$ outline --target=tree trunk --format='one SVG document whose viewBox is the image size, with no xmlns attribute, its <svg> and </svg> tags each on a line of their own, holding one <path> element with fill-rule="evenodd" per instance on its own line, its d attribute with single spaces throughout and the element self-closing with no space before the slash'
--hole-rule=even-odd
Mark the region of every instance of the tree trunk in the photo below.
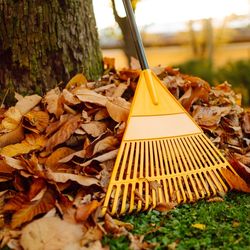
<svg viewBox="0 0 250 250">
<path fill-rule="evenodd" d="M 96 79 L 102 72 L 102 61 L 92 3 L 92 0 L 52 0 L 48 1 L 42 0 L 0 0 L 0 82 L 1 92 L 8 87 L 14 87 L 15 91 L 27 93 L 38 91 L 45 91 L 53 87 L 61 81 L 67 82 L 71 76 L 82 71 L 88 79 Z"/>
</svg>

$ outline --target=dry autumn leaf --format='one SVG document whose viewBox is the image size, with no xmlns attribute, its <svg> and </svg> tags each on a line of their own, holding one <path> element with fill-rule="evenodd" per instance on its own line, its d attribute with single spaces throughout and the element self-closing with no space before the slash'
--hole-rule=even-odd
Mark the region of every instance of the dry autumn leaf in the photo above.
<svg viewBox="0 0 250 250">
<path fill-rule="evenodd" d="M 86 131 L 87 134 L 89 134 L 94 137 L 97 137 L 104 133 L 107 129 L 107 124 L 105 122 L 95 121 L 90 121 L 92 122 L 82 124 L 81 127 L 82 128 Z"/>
<path fill-rule="evenodd" d="M 205 224 L 195 223 L 197 224 L 192 224 L 191 227 L 196 228 L 201 230 L 205 230 L 206 229 L 206 225 Z"/>
<path fill-rule="evenodd" d="M 117 148 L 117 147 L 119 143 L 118 139 L 113 136 L 108 136 L 103 139 L 97 142 L 94 147 L 93 151 L 93 155 L 106 151 L 109 151 L 114 149 Z"/>
<path fill-rule="evenodd" d="M 14 130 L 18 127 L 20 123 L 22 118 L 22 114 L 20 110 L 18 108 L 14 107 L 10 107 L 4 114 L 4 118 L 1 122 L 1 127 L 0 127 L 3 132 L 9 132 Z"/>
<path fill-rule="evenodd" d="M 49 113 L 54 114 L 57 118 L 61 115 L 63 114 L 64 110 L 63 111 L 62 97 L 60 89 L 57 87 L 47 92 L 47 93 L 43 99 L 43 102 L 47 104 L 47 109 Z"/>
<path fill-rule="evenodd" d="M 66 141 L 75 131 L 79 126 L 80 124 L 81 118 L 80 114 L 78 114 L 72 117 L 62 125 L 58 131 L 48 139 L 46 146 L 46 150 L 50 152 L 56 146 Z"/>
<path fill-rule="evenodd" d="M 36 133 L 38 133 L 42 132 L 48 127 L 49 121 L 49 116 L 47 112 L 33 110 L 24 115 L 23 126 L 28 129 Z"/>
<path fill-rule="evenodd" d="M 84 204 L 83 204 L 77 207 L 76 216 L 76 220 L 79 222 L 83 222 L 87 220 L 90 215 L 91 214 L 99 207 L 100 207 L 102 203 L 97 201 L 98 200 L 94 200 L 88 203 Z"/>
<path fill-rule="evenodd" d="M 23 228 L 21 237 L 20 242 L 23 249 L 28 250 L 39 250 L 44 249 L 48 250 L 71 249 L 80 249 L 80 242 L 83 235 L 82 226 L 80 225 L 70 223 L 57 217 L 51 217 L 47 218 L 45 217 L 34 221 Z M 76 245 L 79 248 L 71 248 Z"/>
<path fill-rule="evenodd" d="M 28 153 L 34 150 L 38 150 L 44 147 L 46 143 L 46 138 L 40 135 L 34 134 L 27 134 L 25 140 L 24 140 L 20 143 L 9 145 L 5 147 L 0 150 L 0 155 L 2 155 L 12 157 L 17 155 L 24 154 Z"/>
<path fill-rule="evenodd" d="M 45 166 L 53 170 L 57 169 L 57 165 L 60 164 L 59 161 L 64 158 L 71 154 L 75 153 L 73 152 L 75 151 L 70 148 L 66 147 L 62 147 L 57 149 L 46 159 L 45 164 Z"/>
<path fill-rule="evenodd" d="M 84 176 L 77 174 L 79 175 L 68 173 L 63 173 L 48 171 L 47 174 L 47 178 L 56 182 L 63 183 L 67 182 L 68 181 L 74 181 L 78 183 L 83 186 L 98 185 L 99 185 L 99 181 L 96 178 L 92 177 Z"/>
<path fill-rule="evenodd" d="M 245 182 L 241 177 L 233 173 L 229 170 L 224 168 L 222 168 L 222 173 L 224 177 L 228 182 L 233 189 L 244 192 L 250 193 L 250 185 Z"/>
<path fill-rule="evenodd" d="M 104 162 L 115 158 L 117 156 L 118 150 L 119 149 L 114 149 L 116 150 L 113 150 L 109 152 L 103 154 L 99 156 L 92 158 L 92 159 L 81 164 L 79 164 L 83 167 L 85 167 L 91 164 L 92 161 Z"/>
<path fill-rule="evenodd" d="M 44 194 L 42 198 L 33 202 L 23 204 L 22 207 L 13 214 L 11 222 L 11 228 L 15 228 L 26 222 L 27 222 L 33 219 L 36 215 L 48 212 L 50 210 L 55 206 L 55 194 L 53 193 L 49 190 L 47 190 Z"/>
<path fill-rule="evenodd" d="M 69 90 L 67 89 L 72 89 L 78 86 L 83 86 L 81 85 L 85 86 L 87 82 L 87 80 L 85 76 L 83 74 L 79 73 L 80 74 L 77 74 L 73 77 L 71 79 L 67 84 L 65 88 L 65 89 Z"/>
<path fill-rule="evenodd" d="M 109 99 L 106 105 L 107 110 L 111 117 L 111 118 L 117 122 L 127 121 L 127 120 L 129 113 L 131 104 L 124 99 L 120 97 L 116 97 L 118 98 Z"/>
<path fill-rule="evenodd" d="M 17 143 L 23 140 L 24 138 L 24 132 L 23 128 L 21 124 L 19 124 L 17 128 L 10 132 L 4 134 L 0 136 L 0 148 L 4 147 L 8 145 Z"/>
<path fill-rule="evenodd" d="M 36 106 L 39 104 L 42 99 L 42 97 L 38 95 L 35 94 L 35 95 L 26 96 L 21 99 L 17 102 L 15 106 L 21 113 L 23 115 L 30 111 L 31 110 Z"/>
<path fill-rule="evenodd" d="M 84 88 L 78 88 L 72 91 L 72 92 L 80 101 L 85 102 L 96 104 L 101 106 L 105 106 L 107 101 L 107 97 L 104 96 L 100 94 L 98 94 L 94 91 Z"/>
</svg>

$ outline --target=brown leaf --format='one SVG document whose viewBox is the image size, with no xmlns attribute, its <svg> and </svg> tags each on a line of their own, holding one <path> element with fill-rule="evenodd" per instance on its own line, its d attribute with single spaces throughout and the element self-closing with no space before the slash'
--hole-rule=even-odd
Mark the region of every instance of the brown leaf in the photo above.
<svg viewBox="0 0 250 250">
<path fill-rule="evenodd" d="M 46 130 L 46 137 L 47 137 L 56 131 L 64 124 L 66 124 L 64 123 L 73 117 L 73 116 L 69 114 L 65 114 L 60 116 L 59 121 L 51 122 L 50 121 L 49 125 Z"/>
<path fill-rule="evenodd" d="M 36 133 L 39 133 L 44 131 L 47 127 L 49 123 L 49 116 L 47 112 L 33 110 L 24 115 L 23 126 L 28 129 Z"/>
<path fill-rule="evenodd" d="M 17 155 L 24 154 L 28 153 L 34 150 L 38 150 L 44 147 L 46 143 L 46 138 L 40 135 L 34 134 L 27 134 L 25 140 L 24 140 L 20 143 L 9 145 L 5 147 L 0 150 L 0 154 L 6 156 L 12 157 Z"/>
<path fill-rule="evenodd" d="M 105 230 L 109 233 L 115 235 L 113 236 L 117 236 L 128 235 L 128 231 L 125 228 L 125 227 L 117 225 L 114 220 L 110 215 L 106 213 L 104 219 L 104 224 Z"/>
<path fill-rule="evenodd" d="M 96 178 L 92 177 L 84 176 L 77 174 L 79 175 L 68 173 L 61 173 L 49 171 L 48 170 L 47 175 L 48 179 L 52 180 L 56 182 L 59 182 L 64 183 L 68 181 L 74 181 L 80 184 L 80 185 L 87 186 L 94 185 L 99 185 L 99 181 Z"/>
<path fill-rule="evenodd" d="M 49 250 L 70 249 L 81 249 L 80 242 L 83 236 L 82 227 L 83 226 L 79 225 L 70 223 L 57 217 L 46 217 L 36 220 L 24 227 L 21 237 L 20 242 L 22 247 L 26 250 L 43 249 Z"/>
<path fill-rule="evenodd" d="M 90 227 L 88 230 L 83 236 L 82 241 L 81 239 L 81 244 L 82 246 L 89 245 L 89 243 L 94 242 L 98 240 L 101 240 L 103 236 L 103 233 L 101 229 L 97 226 L 93 227 Z"/>
<path fill-rule="evenodd" d="M 174 209 L 177 204 L 174 202 L 171 202 L 167 203 L 158 203 L 154 209 L 161 212 L 168 212 Z"/>
<path fill-rule="evenodd" d="M 82 124 L 81 127 L 85 130 L 87 134 L 89 134 L 94 137 L 97 137 L 104 133 L 107 129 L 107 124 L 105 122 L 95 121 L 90 121 L 92 122 Z"/>
<path fill-rule="evenodd" d="M 107 110 L 111 117 L 111 118 L 117 122 L 127 121 L 127 120 L 129 113 L 131 104 L 124 99 L 120 97 L 116 97 L 118 98 L 109 99 L 106 105 Z"/>
<path fill-rule="evenodd" d="M 52 152 L 52 153 L 47 159 L 45 162 L 45 166 L 46 166 L 52 170 L 53 170 L 57 169 L 57 165 L 60 165 L 59 161 L 64 158 L 73 153 L 75 152 L 71 148 L 65 147 L 61 147 Z"/>
<path fill-rule="evenodd" d="M 18 143 L 24 139 L 24 132 L 23 128 L 21 124 L 19 124 L 17 128 L 12 131 L 7 133 L 0 136 L 0 148 L 4 147 L 8 145 Z"/>
<path fill-rule="evenodd" d="M 54 114 L 58 118 L 59 116 L 63 114 L 64 110 L 63 111 L 62 97 L 60 89 L 57 87 L 47 92 L 47 93 L 43 99 L 43 100 L 47 105 L 47 109 L 49 113 Z"/>
<path fill-rule="evenodd" d="M 23 193 L 20 192 L 13 197 L 14 198 L 9 199 L 5 205 L 4 204 L 3 211 L 7 212 L 11 212 L 19 210 L 23 205 L 24 204 L 28 202 L 29 202 L 28 196 Z"/>
<path fill-rule="evenodd" d="M 113 136 L 108 136 L 103 139 L 97 142 L 94 147 L 93 154 L 94 155 L 98 153 L 105 152 L 103 151 L 108 151 L 116 149 L 119 143 L 118 139 Z"/>
<path fill-rule="evenodd" d="M 38 105 L 42 98 L 41 96 L 35 94 L 35 95 L 26 96 L 21 99 L 17 102 L 15 106 L 21 113 L 23 115 L 30 111 L 32 109 L 37 105 Z"/>
<path fill-rule="evenodd" d="M 80 103 L 79 99 L 72 94 L 71 92 L 66 89 L 63 89 L 62 93 L 65 103 L 69 105 L 75 105 Z"/>
<path fill-rule="evenodd" d="M 16 129 L 20 123 L 22 118 L 22 114 L 20 110 L 18 108 L 14 107 L 10 107 L 4 114 L 4 119 L 1 121 L 1 125 L 0 130 L 3 130 L 3 132 L 8 132 L 12 131 Z"/>
<path fill-rule="evenodd" d="M 46 187 L 46 183 L 44 179 L 40 178 L 34 178 L 29 190 L 28 194 L 29 200 L 31 200 L 42 190 Z"/>
<path fill-rule="evenodd" d="M 81 119 L 81 118 L 80 114 L 78 114 L 74 116 L 62 125 L 60 129 L 53 135 L 48 139 L 46 146 L 46 150 L 50 152 L 51 151 L 52 151 L 54 147 L 64 142 L 70 138 L 70 137 L 75 131 L 79 126 Z"/>
<path fill-rule="evenodd" d="M 24 223 L 29 221 L 33 219 L 36 215 L 48 212 L 50 210 L 55 206 L 55 195 L 52 191 L 48 190 L 47 190 L 44 195 L 41 199 L 36 201 L 24 204 L 23 205 L 17 212 L 13 214 L 11 224 L 11 228 L 15 228 L 23 224 Z"/>
<path fill-rule="evenodd" d="M 185 93 L 179 100 L 185 109 L 189 111 L 192 105 L 198 100 L 202 100 L 207 101 L 208 99 L 209 89 L 207 86 L 199 85 L 201 86 L 197 86 L 194 88 L 190 87 Z"/>
<path fill-rule="evenodd" d="M 232 108 L 233 107 L 227 106 L 229 107 L 220 107 L 214 106 L 210 107 L 194 106 L 193 117 L 199 125 L 204 126 L 208 126 L 208 127 L 216 125 L 218 125 L 222 117 L 228 115 Z"/>
<path fill-rule="evenodd" d="M 246 181 L 247 184 L 250 184 L 250 168 L 244 165 L 243 163 L 232 157 L 231 156 L 228 160 L 230 164 L 241 178 L 245 181 Z"/>
<path fill-rule="evenodd" d="M 250 193 L 250 185 L 249 185 L 239 176 L 233 173 L 229 170 L 224 168 L 222 168 L 222 173 L 224 177 L 228 182 L 233 189 L 244 192 Z"/>
<path fill-rule="evenodd" d="M 84 88 L 78 88 L 73 91 L 73 95 L 74 93 L 80 101 L 85 102 L 96 104 L 101 106 L 105 106 L 107 101 L 107 97 L 104 96 L 100 94 L 98 94 L 94 91 Z"/>
<path fill-rule="evenodd" d="M 86 221 L 91 214 L 99 207 L 100 207 L 102 203 L 97 201 L 98 200 L 94 200 L 90 202 L 85 204 L 80 205 L 77 209 L 76 214 L 76 220 L 80 222 L 82 222 Z"/>
<path fill-rule="evenodd" d="M 78 86 L 82 86 L 81 85 L 85 86 L 87 82 L 87 80 L 85 76 L 81 73 L 76 74 L 74 77 L 73 76 L 67 84 L 65 88 L 68 89 L 72 89 Z"/>
<path fill-rule="evenodd" d="M 250 112 L 246 112 L 243 117 L 243 122 L 242 126 L 245 133 L 250 134 Z"/>
<path fill-rule="evenodd" d="M 91 164 L 91 162 L 95 160 L 95 161 L 102 162 L 116 158 L 118 151 L 118 149 L 114 150 L 113 150 L 109 152 L 103 154 L 99 156 L 93 158 L 88 161 L 84 162 L 85 163 L 80 164 L 80 166 L 85 167 Z"/>
</svg>

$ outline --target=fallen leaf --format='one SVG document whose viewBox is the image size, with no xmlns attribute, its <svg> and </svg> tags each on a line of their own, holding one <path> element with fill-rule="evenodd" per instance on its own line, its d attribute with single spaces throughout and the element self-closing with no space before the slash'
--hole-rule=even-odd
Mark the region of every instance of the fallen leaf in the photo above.
<svg viewBox="0 0 250 250">
<path fill-rule="evenodd" d="M 99 185 L 99 181 L 96 178 L 92 177 L 84 176 L 77 174 L 79 175 L 68 173 L 61 173 L 49 171 L 47 173 L 47 178 L 56 182 L 59 182 L 64 183 L 68 181 L 74 181 L 80 184 L 80 185 L 87 186 L 94 185 Z"/>
<path fill-rule="evenodd" d="M 246 112 L 243 117 L 243 123 L 242 125 L 244 132 L 250 134 L 250 112 Z"/>
<path fill-rule="evenodd" d="M 68 89 L 72 89 L 78 86 L 82 86 L 81 85 L 85 86 L 87 82 L 87 80 L 85 76 L 81 73 L 78 74 L 77 73 L 74 77 L 73 76 L 67 84 L 65 88 Z"/>
<path fill-rule="evenodd" d="M 38 133 L 42 132 L 48 127 L 49 121 L 49 116 L 47 112 L 33 110 L 24 115 L 23 126 L 28 129 L 34 132 Z"/>
<path fill-rule="evenodd" d="M 36 215 L 48 212 L 50 210 L 55 206 L 55 194 L 49 190 L 47 190 L 44 195 L 41 199 L 30 203 L 23 204 L 23 206 L 13 214 L 11 222 L 11 228 L 15 228 L 26 222 L 27 222 L 33 219 Z"/>
<path fill-rule="evenodd" d="M 97 226 L 93 227 L 90 227 L 87 231 L 83 236 L 81 242 L 81 244 L 82 246 L 89 245 L 89 243 L 94 242 L 98 240 L 101 240 L 103 235 L 103 233 L 101 229 Z"/>
<path fill-rule="evenodd" d="M 89 134 L 94 137 L 97 137 L 104 133 L 107 129 L 107 124 L 105 122 L 97 121 L 90 121 L 92 122 L 82 124 L 81 127 L 82 128 L 86 131 L 87 134 Z"/>
<path fill-rule="evenodd" d="M 108 136 L 103 139 L 97 142 L 94 147 L 93 151 L 93 155 L 106 151 L 108 151 L 116 149 L 116 147 L 117 147 L 119 143 L 118 139 L 113 136 Z"/>
<path fill-rule="evenodd" d="M 233 189 L 244 192 L 250 193 L 250 185 L 247 184 L 241 177 L 236 174 L 232 173 L 230 170 L 223 168 L 221 170 L 224 177 Z"/>
<path fill-rule="evenodd" d="M 170 203 L 158 203 L 154 209 L 161 212 L 168 212 L 174 209 L 177 204 L 173 202 L 168 202 Z"/>
<path fill-rule="evenodd" d="M 65 103 L 69 105 L 75 105 L 80 103 L 79 99 L 72 94 L 71 92 L 66 89 L 63 89 L 62 93 Z"/>
<path fill-rule="evenodd" d="M 214 197 L 207 199 L 207 202 L 224 202 L 224 199 L 221 197 Z"/>
<path fill-rule="evenodd" d="M 111 118 L 117 122 L 127 121 L 127 120 L 129 113 L 131 104 L 124 99 L 120 97 L 115 98 L 107 100 L 106 106 L 107 110 L 111 117 Z"/>
<path fill-rule="evenodd" d="M 228 115 L 231 110 L 231 108 L 230 106 L 226 107 L 219 107 L 215 106 L 209 107 L 198 106 L 194 106 L 193 117 L 199 125 L 204 126 L 211 126 L 218 125 L 222 117 Z"/>
<path fill-rule="evenodd" d="M 104 219 L 104 225 L 105 229 L 108 233 L 112 234 L 117 237 L 124 235 L 128 235 L 128 232 L 124 226 L 118 226 L 110 215 L 106 213 Z"/>
<path fill-rule="evenodd" d="M 0 148 L 4 147 L 8 145 L 17 143 L 23 140 L 24 138 L 24 132 L 23 128 L 21 124 L 19 124 L 18 127 L 10 132 L 4 134 L 0 136 Z"/>
<path fill-rule="evenodd" d="M 1 130 L 4 130 L 4 132 L 9 132 L 14 130 L 18 127 L 20 123 L 22 118 L 22 114 L 20 110 L 18 108 L 14 107 L 10 107 L 4 114 L 4 118 L 1 122 Z"/>
<path fill-rule="evenodd" d="M 9 145 L 5 147 L 0 150 L 0 154 L 6 156 L 12 157 L 17 155 L 24 154 L 28 153 L 34 150 L 38 150 L 44 147 L 46 143 L 46 138 L 40 135 L 34 134 L 27 134 L 25 140 L 21 141 L 21 143 L 13 144 Z"/>
<path fill-rule="evenodd" d="M 230 156 L 228 160 L 230 164 L 241 178 L 248 184 L 250 185 L 250 168 L 243 164 L 243 163 L 232 157 L 231 158 Z"/>
<path fill-rule="evenodd" d="M 107 97 L 104 96 L 100 94 L 98 94 L 94 91 L 87 89 L 83 88 L 80 88 L 76 89 L 72 92 L 80 101 L 85 102 L 96 104 L 101 106 L 105 106 L 107 101 Z"/>
<path fill-rule="evenodd" d="M 52 170 L 53 170 L 57 169 L 57 165 L 60 165 L 59 161 L 64 158 L 71 154 L 75 153 L 73 152 L 75 151 L 70 148 L 66 147 L 61 147 L 52 152 L 52 153 L 47 159 L 45 162 L 45 166 L 46 166 Z"/>
<path fill-rule="evenodd" d="M 57 118 L 61 115 L 63 114 L 64 110 L 63 111 L 62 97 L 60 89 L 57 87 L 47 92 L 48 93 L 44 96 L 43 101 L 43 102 L 47 104 L 47 109 L 49 113 L 54 114 Z"/>
<path fill-rule="evenodd" d="M 34 178 L 29 190 L 28 195 L 29 200 L 31 200 L 42 190 L 46 188 L 46 183 L 44 179 L 42 178 Z"/>
<path fill-rule="evenodd" d="M 201 85 L 194 87 L 195 88 L 190 87 L 179 100 L 184 108 L 189 111 L 192 105 L 198 100 L 200 100 L 207 101 L 208 97 L 209 91 L 210 90 L 208 86 L 207 87 L 208 83 L 207 85 Z"/>
<path fill-rule="evenodd" d="M 70 137 L 80 125 L 81 118 L 80 114 L 77 114 L 64 123 L 57 132 L 50 137 L 47 142 L 46 146 L 46 150 L 50 152 L 51 151 L 52 151 L 54 147 L 64 142 L 70 138 Z"/>
<path fill-rule="evenodd" d="M 99 207 L 100 207 L 102 203 L 97 201 L 98 200 L 92 200 L 91 202 L 84 204 L 81 205 L 77 207 L 76 214 L 76 220 L 79 222 L 83 222 L 87 220 L 90 215 L 91 214 Z"/>
<path fill-rule="evenodd" d="M 38 95 L 35 94 L 35 95 L 26 96 L 24 97 L 16 103 L 15 107 L 20 111 L 22 115 L 26 114 L 28 112 L 32 109 L 39 104 L 42 99 L 42 97 Z"/>
<path fill-rule="evenodd" d="M 201 230 L 205 230 L 206 229 L 206 225 L 205 224 L 201 224 L 198 223 L 194 224 L 193 224 L 190 226 Z"/>
<path fill-rule="evenodd" d="M 57 217 L 46 217 L 34 221 L 23 228 L 21 237 L 20 242 L 23 249 L 28 250 L 39 250 L 43 249 L 50 250 L 69 249 L 80 249 L 80 242 L 83 236 L 82 227 L 81 225 L 73 224 L 61 219 Z M 73 246 L 77 247 L 78 248 L 73 248 Z"/>
<path fill-rule="evenodd" d="M 85 167 L 91 164 L 91 162 L 95 160 L 95 161 L 102 162 L 116 158 L 118 151 L 118 149 L 114 149 L 116 150 L 113 150 L 109 152 L 103 154 L 99 156 L 92 158 L 92 159 L 81 164 L 80 165 L 80 166 Z"/>
</svg>

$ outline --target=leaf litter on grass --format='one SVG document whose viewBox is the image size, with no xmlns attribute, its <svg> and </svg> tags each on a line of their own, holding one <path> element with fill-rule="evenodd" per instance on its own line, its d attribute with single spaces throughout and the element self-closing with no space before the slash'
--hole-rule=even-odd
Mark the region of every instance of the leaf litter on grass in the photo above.
<svg viewBox="0 0 250 250">
<path fill-rule="evenodd" d="M 101 243 L 102 236 L 110 233 L 117 236 L 124 236 L 128 238 L 132 249 L 150 249 L 156 246 L 144 241 L 144 236 L 133 235 L 129 232 L 133 226 L 111 218 L 108 214 L 103 218 L 100 211 L 119 146 L 122 138 L 135 88 L 140 73 L 140 69 L 125 69 L 118 71 L 111 65 L 97 82 L 88 82 L 82 74 L 76 74 L 63 90 L 57 87 L 47 92 L 44 97 L 34 95 L 22 97 L 16 93 L 17 102 L 15 106 L 1 108 L 0 115 L 0 173 L 1 189 L 0 198 L 2 202 L 0 207 L 1 223 L 1 248 L 5 245 L 29 249 L 32 240 L 39 240 L 44 243 L 47 249 L 62 249 L 71 243 L 74 249 L 104 249 Z M 156 73 L 165 85 L 190 113 L 208 136 L 225 155 L 240 176 L 236 179 L 225 171 L 225 176 L 233 188 L 240 191 L 250 192 L 249 172 L 250 162 L 250 114 L 240 106 L 240 95 L 235 93 L 227 82 L 212 88 L 208 83 L 200 78 L 181 74 L 178 70 L 168 67 L 163 68 L 159 67 L 154 69 Z M 81 234 L 76 233 L 75 238 L 67 237 L 59 243 L 59 247 L 48 243 L 51 239 L 39 239 L 29 236 L 32 228 L 50 230 L 53 220 L 56 227 L 64 223 L 70 223 L 66 234 L 77 232 L 81 229 Z M 157 204 L 156 209 L 162 212 L 166 213 L 175 207 L 175 202 L 174 198 L 169 204 Z M 61 230 L 55 230 L 55 238 L 60 238 Z M 48 230 L 42 237 L 49 235 Z"/>
</svg>

